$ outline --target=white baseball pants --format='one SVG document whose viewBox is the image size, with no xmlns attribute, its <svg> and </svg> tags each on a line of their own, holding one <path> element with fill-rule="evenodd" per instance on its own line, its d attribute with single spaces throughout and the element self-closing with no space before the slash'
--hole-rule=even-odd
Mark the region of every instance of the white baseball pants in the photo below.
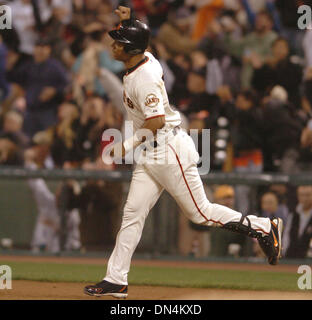
<svg viewBox="0 0 312 320">
<path fill-rule="evenodd" d="M 174 198 L 183 212 L 192 222 L 209 226 L 222 226 L 227 223 L 240 221 L 242 214 L 224 206 L 216 204 L 210 203 L 206 196 L 200 176 L 196 164 L 198 156 L 193 140 L 188 134 L 180 129 L 176 135 L 168 134 L 168 139 L 165 146 L 158 147 L 153 151 L 147 153 L 148 159 L 156 158 L 158 159 L 166 157 L 166 163 L 153 163 L 147 162 L 136 166 L 133 175 L 127 200 L 124 209 L 122 222 L 120 230 L 117 236 L 115 247 L 108 262 L 107 273 L 104 279 L 112 283 L 124 285 L 128 285 L 127 278 L 130 267 L 131 259 L 135 249 L 140 240 L 146 217 L 157 201 L 164 189 Z M 250 214 L 248 217 L 251 223 L 251 228 L 267 235 L 271 229 L 271 224 L 269 218 L 261 218 Z M 182 149 L 184 156 L 180 157 Z"/>
</svg>

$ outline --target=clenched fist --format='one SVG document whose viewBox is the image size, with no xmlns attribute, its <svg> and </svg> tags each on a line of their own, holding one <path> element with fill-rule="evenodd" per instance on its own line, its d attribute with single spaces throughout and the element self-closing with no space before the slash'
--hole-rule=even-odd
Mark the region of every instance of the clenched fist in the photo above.
<svg viewBox="0 0 312 320">
<path fill-rule="evenodd" d="M 130 19 L 131 15 L 131 9 L 127 7 L 121 6 L 119 6 L 118 9 L 115 10 L 115 12 L 119 17 L 121 22 L 122 21 Z"/>
</svg>

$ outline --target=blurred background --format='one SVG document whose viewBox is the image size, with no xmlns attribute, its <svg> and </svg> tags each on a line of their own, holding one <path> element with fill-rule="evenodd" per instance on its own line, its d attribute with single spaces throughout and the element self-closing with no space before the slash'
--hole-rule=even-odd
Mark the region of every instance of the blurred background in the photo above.
<svg viewBox="0 0 312 320">
<path fill-rule="evenodd" d="M 3 250 L 31 250 L 33 254 L 67 252 L 71 253 L 104 252 L 112 250 L 121 219 L 123 206 L 129 185 L 131 165 L 105 165 L 101 159 L 103 130 L 110 128 L 123 129 L 123 123 L 126 118 L 122 100 L 122 78 L 126 71 L 122 63 L 112 60 L 110 49 L 111 41 L 106 32 L 119 24 L 114 11 L 118 5 L 130 6 L 137 18 L 147 23 L 153 32 L 149 49 L 161 63 L 170 102 L 183 116 L 183 125 L 185 130 L 211 128 L 210 159 L 211 177 L 204 180 L 208 198 L 212 201 L 234 208 L 245 214 L 282 217 L 286 226 L 284 233 L 284 255 L 288 258 L 312 258 L 312 29 L 300 30 L 297 25 L 299 5 L 312 5 L 312 0 L 138 0 L 128 1 L 106 0 L 14 0 L 0 2 L 11 7 L 13 30 L 0 30 L 0 244 Z M 224 257 L 263 259 L 261 252 L 252 240 L 222 230 L 197 226 L 187 221 L 169 195 L 165 193 L 148 218 L 137 252 L 154 257 L 171 254 L 197 258 Z"/>
</svg>

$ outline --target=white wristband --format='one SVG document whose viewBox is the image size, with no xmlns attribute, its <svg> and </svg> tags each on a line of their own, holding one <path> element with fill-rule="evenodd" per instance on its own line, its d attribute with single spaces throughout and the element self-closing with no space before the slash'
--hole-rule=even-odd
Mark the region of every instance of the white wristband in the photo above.
<svg viewBox="0 0 312 320">
<path fill-rule="evenodd" d="M 136 133 L 132 137 L 124 141 L 123 145 L 125 150 L 125 154 L 126 153 L 133 149 L 138 145 L 139 145 L 141 141 L 139 139 Z"/>
<path fill-rule="evenodd" d="M 133 138 L 131 138 L 129 139 L 125 141 L 124 141 L 123 145 L 125 150 L 125 153 L 128 153 L 131 149 L 132 151 L 132 146 L 133 144 L 131 140 Z"/>
</svg>

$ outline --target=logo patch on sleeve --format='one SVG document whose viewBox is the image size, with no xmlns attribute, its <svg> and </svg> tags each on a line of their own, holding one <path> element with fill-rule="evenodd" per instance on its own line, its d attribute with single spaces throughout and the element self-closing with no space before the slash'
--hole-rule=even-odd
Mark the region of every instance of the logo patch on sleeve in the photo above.
<svg viewBox="0 0 312 320">
<path fill-rule="evenodd" d="M 157 106 L 158 105 L 160 100 L 159 99 L 155 94 L 150 94 L 146 97 L 145 101 L 145 105 L 146 107 L 150 107 L 152 108 Z"/>
</svg>

